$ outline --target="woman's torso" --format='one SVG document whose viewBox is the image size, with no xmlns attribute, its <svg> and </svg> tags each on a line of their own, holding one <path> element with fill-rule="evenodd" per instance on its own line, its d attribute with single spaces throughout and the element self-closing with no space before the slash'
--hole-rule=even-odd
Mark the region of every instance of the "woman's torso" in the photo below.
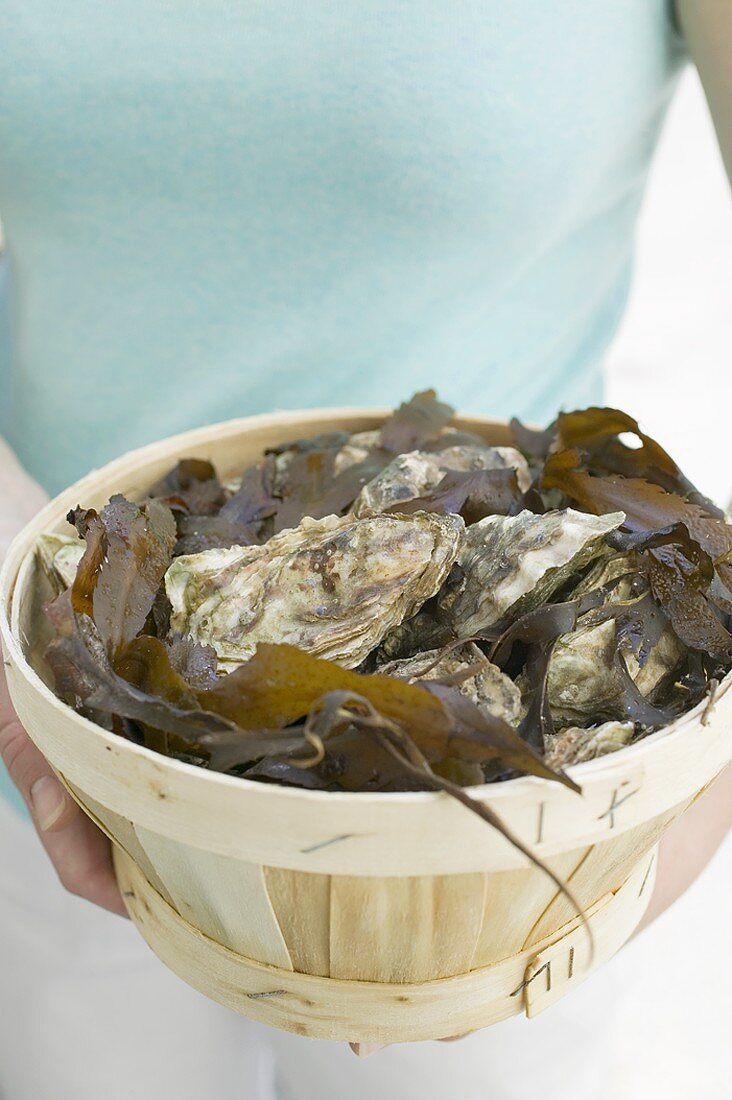
<svg viewBox="0 0 732 1100">
<path fill-rule="evenodd" d="M 380 0 L 369 4 L 128 0 L 109 5 L 83 0 L 0 0 L 0 203 L 11 269 L 11 350 L 0 371 L 0 427 L 32 471 L 51 491 L 126 448 L 203 421 L 282 407 L 340 403 L 391 403 L 430 383 L 459 405 L 480 411 L 542 418 L 557 407 L 598 399 L 601 355 L 616 326 L 628 285 L 633 227 L 651 150 L 683 56 L 665 0 L 584 0 L 442 3 Z"/>
</svg>

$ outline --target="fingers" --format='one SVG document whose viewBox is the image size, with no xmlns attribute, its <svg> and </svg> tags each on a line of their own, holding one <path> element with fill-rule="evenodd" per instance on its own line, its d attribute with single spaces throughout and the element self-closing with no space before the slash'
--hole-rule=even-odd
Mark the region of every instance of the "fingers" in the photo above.
<svg viewBox="0 0 732 1100">
<path fill-rule="evenodd" d="M 383 1049 L 390 1044 L 379 1044 L 351 1042 L 349 1045 L 354 1054 L 358 1057 L 363 1058 L 367 1057 Z M 445 1043 L 458 1041 L 465 1038 L 474 1032 L 467 1032 L 462 1034 L 437 1040 Z"/>
<path fill-rule="evenodd" d="M 32 781 L 27 798 L 39 830 L 44 832 L 62 828 L 69 824 L 78 811 L 78 807 L 69 796 L 62 784 L 52 774 L 42 774 Z"/>
<path fill-rule="evenodd" d="M 0 675 L 0 755 L 13 781 L 29 807 L 43 845 L 50 858 L 62 884 L 69 891 L 117 914 L 128 916 L 117 885 L 112 863 L 110 841 L 82 811 L 57 778 L 48 762 L 29 738 L 12 709 L 3 679 Z"/>
<path fill-rule="evenodd" d="M 54 829 L 61 829 L 68 825 L 81 811 L 74 801 L 53 773 L 51 767 L 30 739 L 13 713 L 4 724 L 0 718 L 0 754 L 13 782 L 27 803 L 39 831 L 43 832 Z"/>
<path fill-rule="evenodd" d="M 111 845 L 108 839 L 87 816 L 80 811 L 72 821 L 61 829 L 56 829 L 40 834 L 40 839 L 50 858 L 61 882 L 67 891 L 123 917 L 128 915 L 115 877 L 111 855 Z"/>
<path fill-rule="evenodd" d="M 355 1055 L 358 1057 L 363 1058 L 367 1057 L 383 1049 L 387 1044 L 361 1043 L 357 1042 L 353 1042 L 348 1044 Z"/>
</svg>

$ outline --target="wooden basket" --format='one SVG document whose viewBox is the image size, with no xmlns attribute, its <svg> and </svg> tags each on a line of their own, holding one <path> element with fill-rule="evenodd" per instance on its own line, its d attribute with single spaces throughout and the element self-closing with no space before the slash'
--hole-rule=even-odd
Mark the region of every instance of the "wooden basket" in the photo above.
<svg viewBox="0 0 732 1100">
<path fill-rule="evenodd" d="M 12 700 L 27 730 L 80 804 L 114 841 L 116 872 L 132 918 L 151 947 L 172 970 L 213 999 L 258 1020 L 311 1037 L 368 1042 L 405 1041 L 444 1037 L 479 1028 L 522 1011 L 531 1016 L 562 995 L 623 944 L 639 921 L 652 891 L 656 847 L 663 831 L 722 769 L 732 753 L 732 694 L 728 676 L 705 715 L 702 706 L 631 748 L 571 769 L 584 794 L 532 777 L 472 789 L 568 883 L 590 917 L 595 939 L 594 959 L 575 912 L 547 878 L 484 822 L 442 793 L 345 794 L 289 789 L 209 772 L 175 761 L 110 734 L 75 713 L 52 694 L 40 654 L 47 629 L 40 607 L 49 594 L 31 549 L 41 532 L 68 530 L 64 516 L 75 505 L 101 507 L 114 491 L 138 498 L 182 456 L 209 458 L 224 477 L 236 474 L 271 444 L 324 431 L 372 429 L 386 411 L 319 410 L 254 417 L 189 432 L 129 454 L 84 479 L 52 501 L 13 543 L 1 574 L 3 645 Z M 505 424 L 465 417 L 458 422 L 497 446 L 511 442 Z"/>
</svg>

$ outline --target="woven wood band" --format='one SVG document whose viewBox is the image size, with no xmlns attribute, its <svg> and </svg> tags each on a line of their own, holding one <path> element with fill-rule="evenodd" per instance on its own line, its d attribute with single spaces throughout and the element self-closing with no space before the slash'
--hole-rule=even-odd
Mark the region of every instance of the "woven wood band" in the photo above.
<svg viewBox="0 0 732 1100">
<path fill-rule="evenodd" d="M 313 1038 L 380 1043 L 413 1041 L 450 1037 L 484 1027 L 523 1011 L 531 1018 L 572 989 L 623 945 L 639 922 L 651 897 L 656 865 L 656 849 L 646 854 L 619 890 L 605 896 L 587 913 L 595 945 L 592 953 L 586 930 L 577 919 L 564 927 L 558 935 L 497 964 L 453 977 L 413 985 L 341 980 L 298 973 L 259 963 L 223 947 L 186 922 L 151 886 L 129 855 L 114 847 L 116 873 L 131 917 L 153 952 L 184 981 L 221 1004 L 262 1023 Z"/>
</svg>

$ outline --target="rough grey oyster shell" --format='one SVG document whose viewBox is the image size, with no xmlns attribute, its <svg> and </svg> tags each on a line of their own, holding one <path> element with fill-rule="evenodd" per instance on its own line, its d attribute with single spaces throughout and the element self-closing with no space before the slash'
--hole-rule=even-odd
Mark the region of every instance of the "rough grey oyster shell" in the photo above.
<svg viewBox="0 0 732 1100">
<path fill-rule="evenodd" d="M 616 644 L 616 627 L 613 620 L 585 627 L 581 619 L 576 630 L 558 640 L 550 660 L 547 683 L 549 705 L 555 722 L 573 723 L 580 726 L 599 718 L 618 719 L 624 716 L 623 687 L 613 663 Z M 671 630 L 666 630 L 651 651 L 644 665 L 640 667 L 632 652 L 624 654 L 628 672 L 642 695 L 652 702 L 678 665 L 683 649 Z"/>
<path fill-rule="evenodd" d="M 489 714 L 502 718 L 513 727 L 519 724 L 521 713 L 521 694 L 515 683 L 496 666 L 488 660 L 474 643 L 468 643 L 447 653 L 437 660 L 440 650 L 430 650 L 409 658 L 393 661 L 379 667 L 377 673 L 414 681 L 439 679 L 457 673 L 478 662 L 482 662 L 482 667 L 477 674 L 455 686 L 459 691 Z"/>
<path fill-rule="evenodd" d="M 334 471 L 336 475 L 353 466 L 365 460 L 371 452 L 379 446 L 380 429 L 375 429 L 352 434 L 347 442 L 341 447 L 336 455 L 334 463 Z"/>
<path fill-rule="evenodd" d="M 558 639 L 549 664 L 547 683 L 548 701 L 555 722 L 583 726 L 599 718 L 618 719 L 625 717 L 623 702 L 623 686 L 613 662 L 616 646 L 616 623 L 611 619 L 595 624 L 592 611 L 579 619 L 576 629 Z M 665 627 L 642 667 L 631 651 L 623 653 L 629 674 L 644 697 L 653 702 L 676 668 L 684 652 L 684 648 L 670 627 Z M 629 557 L 621 555 L 594 567 L 572 594 L 590 591 L 616 578 L 621 578 L 604 604 L 622 602 L 631 598 L 631 579 L 623 576 L 630 568 Z"/>
<path fill-rule="evenodd" d="M 353 513 L 359 516 L 374 515 L 384 511 L 397 503 L 418 498 L 436 487 L 449 470 L 466 471 L 512 468 L 516 470 L 519 486 L 524 492 L 530 486 L 531 479 L 526 461 L 515 449 L 507 447 L 493 448 L 486 445 L 463 443 L 432 452 L 418 450 L 398 455 L 363 487 L 352 508 Z"/>
<path fill-rule="evenodd" d="M 576 572 L 596 557 L 609 553 L 603 538 L 624 523 L 624 512 L 595 516 L 568 509 L 538 515 L 526 510 L 513 517 L 490 516 L 469 527 L 458 560 L 460 574 L 457 580 L 446 585 L 438 600 L 440 607 L 447 613 L 456 636 L 466 637 L 502 625 L 544 602 Z"/>
<path fill-rule="evenodd" d="M 486 444 L 469 444 L 463 443 L 443 448 L 436 453 L 444 470 L 466 471 L 510 468 L 516 470 L 518 485 L 522 492 L 527 492 L 532 480 L 527 461 L 521 453 L 513 447 L 503 446 L 492 447 Z"/>
<path fill-rule="evenodd" d="M 460 517 L 419 513 L 410 516 L 392 515 L 364 519 L 330 516 L 317 520 L 305 518 L 298 527 L 280 532 L 263 545 L 208 551 L 176 559 L 166 573 L 165 586 L 172 607 L 171 632 L 187 634 L 215 648 L 222 669 L 232 669 L 252 656 L 258 642 L 286 642 L 351 668 L 359 664 L 391 628 L 416 611 L 440 587 L 459 551 L 465 525 Z"/>
<path fill-rule="evenodd" d="M 637 575 L 637 570 L 632 561 L 631 555 L 624 553 L 614 553 L 609 557 L 597 560 L 572 590 L 572 598 L 595 590 L 619 578 L 621 582 L 613 588 L 610 597 L 615 600 L 626 599 L 630 596 L 630 577 Z"/>
<path fill-rule="evenodd" d="M 336 456 L 334 464 L 334 472 L 338 474 L 351 466 L 361 462 L 368 458 L 369 454 L 380 446 L 381 428 L 376 428 L 351 434 L 347 442 L 341 447 Z M 457 435 L 457 429 L 448 426 L 442 429 L 440 436 Z"/>
<path fill-rule="evenodd" d="M 385 511 L 392 505 L 402 501 L 413 499 L 434 487 L 441 479 L 443 474 L 436 456 L 419 451 L 414 451 L 397 456 L 378 474 L 362 488 L 352 507 L 353 515 L 364 516 L 376 515 Z"/>
<path fill-rule="evenodd" d="M 73 535 L 44 534 L 37 540 L 36 551 L 39 561 L 54 589 L 59 593 L 66 590 L 74 581 L 79 563 L 86 549 L 85 542 Z"/>
<path fill-rule="evenodd" d="M 225 480 L 222 485 L 227 499 L 236 494 L 241 487 L 243 479 L 242 475 L 237 475 Z"/>
<path fill-rule="evenodd" d="M 571 765 L 606 755 L 627 746 L 634 736 L 635 727 L 633 722 L 610 721 L 591 728 L 569 727 L 547 737 L 544 758 L 546 764 L 555 769 L 561 769 Z"/>
<path fill-rule="evenodd" d="M 427 650 L 440 648 L 453 639 L 452 631 L 434 613 L 434 609 L 431 603 L 389 631 L 378 648 L 372 655 L 377 666 L 396 660 L 419 655 Z"/>
</svg>

